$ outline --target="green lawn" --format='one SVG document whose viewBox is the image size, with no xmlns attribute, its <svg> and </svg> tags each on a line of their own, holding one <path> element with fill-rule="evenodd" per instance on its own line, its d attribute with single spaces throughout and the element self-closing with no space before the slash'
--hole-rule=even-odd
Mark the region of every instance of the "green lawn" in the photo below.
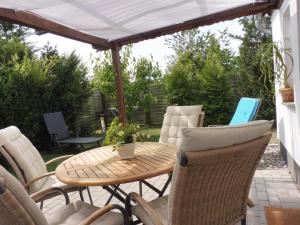
<svg viewBox="0 0 300 225">
<path fill-rule="evenodd" d="M 68 154 L 70 153 L 53 153 L 45 152 L 41 152 L 42 157 L 44 160 L 46 162 L 54 158 Z M 54 162 L 48 165 L 47 168 L 49 172 L 52 171 L 54 171 L 58 165 L 59 165 L 61 161 L 56 161 L 58 162 Z M 75 153 L 73 154 L 75 154 L 79 153 L 77 152 Z"/>
<path fill-rule="evenodd" d="M 160 130 L 162 129 L 159 128 L 142 128 L 142 133 L 146 135 L 147 135 L 147 137 L 146 141 L 150 141 L 157 142 L 159 141 L 160 134 Z"/>
</svg>

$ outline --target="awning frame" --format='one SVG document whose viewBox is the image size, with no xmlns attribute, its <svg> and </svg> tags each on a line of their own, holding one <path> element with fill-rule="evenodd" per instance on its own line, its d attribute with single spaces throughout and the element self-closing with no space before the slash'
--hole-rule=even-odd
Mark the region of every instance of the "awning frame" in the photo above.
<svg viewBox="0 0 300 225">
<path fill-rule="evenodd" d="M 120 60 L 119 52 L 122 46 L 165 35 L 172 34 L 177 32 L 196 28 L 200 26 L 210 25 L 219 22 L 233 19 L 245 16 L 268 12 L 279 8 L 283 1 L 284 0 L 268 0 L 270 1 L 257 2 L 219 12 L 180 23 L 137 34 L 111 41 L 76 30 L 50 20 L 44 18 L 30 12 L 10 9 L 0 7 L 0 19 L 9 21 L 42 31 L 51 33 L 75 40 L 90 44 L 97 50 L 106 50 L 110 49 L 112 52 L 113 65 L 115 70 L 115 77 L 118 109 L 121 122 L 125 123 L 126 121 L 125 101 L 124 97 L 123 82 L 121 77 Z"/>
</svg>

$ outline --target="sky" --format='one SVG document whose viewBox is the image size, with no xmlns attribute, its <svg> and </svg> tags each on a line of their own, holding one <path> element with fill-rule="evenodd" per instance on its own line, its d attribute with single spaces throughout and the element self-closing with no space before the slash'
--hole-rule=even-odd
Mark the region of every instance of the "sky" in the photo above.
<svg viewBox="0 0 300 225">
<path fill-rule="evenodd" d="M 83 61 L 92 69 L 91 59 L 101 54 L 93 49 L 91 45 L 83 43 L 66 38 L 51 34 L 45 34 L 40 36 L 36 35 L 32 35 L 27 38 L 27 42 L 31 43 L 38 48 L 41 48 L 48 43 L 51 46 L 56 46 L 60 54 L 64 54 L 64 53 L 68 54 L 74 50 L 79 54 Z M 168 36 L 163 36 L 158 38 L 144 41 L 134 44 L 132 50 L 133 56 L 137 58 L 141 57 L 145 57 L 150 58 L 151 54 L 155 62 L 157 62 L 162 71 L 165 71 L 168 60 L 168 56 L 172 55 L 172 50 L 168 48 L 165 44 L 165 38 Z M 235 20 L 222 22 L 208 26 L 201 27 L 200 30 L 203 32 L 208 32 L 214 33 L 219 37 L 219 31 L 222 31 L 227 28 L 229 33 L 237 35 L 242 35 L 243 33 L 242 28 L 239 24 L 237 19 Z M 232 40 L 230 43 L 231 48 L 237 53 L 238 52 L 238 48 L 241 43 L 237 40 Z"/>
</svg>

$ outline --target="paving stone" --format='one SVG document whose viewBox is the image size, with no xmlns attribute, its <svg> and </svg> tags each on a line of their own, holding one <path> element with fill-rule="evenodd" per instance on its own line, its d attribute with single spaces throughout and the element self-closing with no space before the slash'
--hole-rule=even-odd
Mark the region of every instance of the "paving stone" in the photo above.
<svg viewBox="0 0 300 225">
<path fill-rule="evenodd" d="M 268 200 L 268 196 L 266 191 L 258 191 L 257 193 L 257 197 L 259 200 L 263 200 L 267 201 Z"/>
<path fill-rule="evenodd" d="M 261 183 L 257 183 L 256 186 L 257 191 L 260 192 L 265 192 L 266 191 L 266 187 L 264 183 L 263 184 Z"/>
</svg>

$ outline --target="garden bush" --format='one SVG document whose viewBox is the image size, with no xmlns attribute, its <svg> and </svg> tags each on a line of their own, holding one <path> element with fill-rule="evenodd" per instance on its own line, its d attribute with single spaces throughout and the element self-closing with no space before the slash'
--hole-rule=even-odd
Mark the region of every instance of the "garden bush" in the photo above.
<svg viewBox="0 0 300 225">
<path fill-rule="evenodd" d="M 67 55 L 60 56 L 57 52 L 52 50 L 51 55 L 47 49 L 41 57 L 35 56 L 30 49 L 19 40 L 18 46 L 23 46 L 19 51 L 15 51 L 16 42 L 9 40 L 2 40 L 5 44 L 0 47 L 0 52 L 6 50 L 6 59 L 3 59 L 0 69 L 0 127 L 3 128 L 12 125 L 19 127 L 22 132 L 35 144 L 44 149 L 49 143 L 49 135 L 46 130 L 43 120 L 43 114 L 49 112 L 62 111 L 70 129 L 75 133 L 75 122 L 80 111 L 83 105 L 91 93 L 90 83 L 87 79 L 87 69 L 80 61 L 79 57 L 74 53 Z"/>
<path fill-rule="evenodd" d="M 206 114 L 205 125 L 214 124 L 226 124 L 234 109 L 234 100 L 232 94 L 232 89 L 230 81 L 230 77 L 233 69 L 233 65 L 228 63 L 232 57 L 231 52 L 226 49 L 222 49 L 219 42 L 214 35 L 208 34 L 203 34 L 194 31 L 184 32 L 173 36 L 174 40 L 168 40 L 176 53 L 173 60 L 169 66 L 168 71 L 164 79 L 165 87 L 165 93 L 167 104 L 172 105 L 192 105 L 199 104 L 203 105 Z"/>
</svg>

